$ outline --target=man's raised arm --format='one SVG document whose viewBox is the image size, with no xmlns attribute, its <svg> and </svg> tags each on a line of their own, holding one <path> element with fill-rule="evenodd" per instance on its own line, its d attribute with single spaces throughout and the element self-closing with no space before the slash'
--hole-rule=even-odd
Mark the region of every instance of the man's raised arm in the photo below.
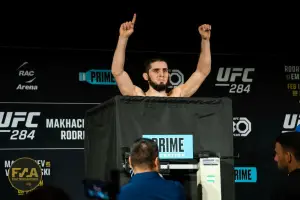
<svg viewBox="0 0 300 200">
<path fill-rule="evenodd" d="M 201 43 L 201 51 L 198 62 L 196 71 L 195 71 L 187 81 L 183 85 L 179 86 L 180 92 L 182 97 L 191 97 L 199 88 L 209 74 L 211 70 L 211 57 L 210 42 L 211 26 L 206 24 L 199 26 L 199 32 L 202 38 Z"/>
<path fill-rule="evenodd" d="M 136 14 L 134 14 L 132 21 L 126 22 L 120 25 L 120 33 L 116 49 L 114 54 L 111 71 L 115 79 L 119 89 L 122 95 L 131 96 L 135 96 L 136 94 L 137 87 L 133 84 L 128 74 L 124 69 L 125 57 L 126 48 L 129 37 L 134 31 L 134 26 L 136 19 Z"/>
</svg>

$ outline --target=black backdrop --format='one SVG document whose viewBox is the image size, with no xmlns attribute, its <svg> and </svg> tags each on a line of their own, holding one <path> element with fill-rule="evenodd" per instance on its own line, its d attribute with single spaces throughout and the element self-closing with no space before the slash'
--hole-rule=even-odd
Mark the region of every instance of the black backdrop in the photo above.
<svg viewBox="0 0 300 200">
<path fill-rule="evenodd" d="M 20 157 L 27 156 L 37 160 L 44 160 L 48 162 L 46 168 L 50 168 L 51 173 L 44 176 L 44 183 L 57 185 L 62 187 L 76 200 L 84 199 L 81 183 L 84 174 L 83 153 L 83 142 L 82 137 L 84 129 L 81 125 L 81 121 L 84 117 L 85 111 L 108 99 L 120 94 L 115 84 L 111 85 L 90 84 L 86 82 L 79 81 L 79 73 L 93 70 L 110 69 L 113 53 L 112 51 L 95 51 L 24 49 L 1 49 L 0 60 L 1 71 L 0 76 L 1 89 L 0 110 L 0 157 L 3 168 L 2 169 L 1 189 L 6 192 L 2 195 L 6 199 L 15 199 L 18 192 L 11 188 L 5 173 L 7 161 L 14 160 Z M 274 139 L 284 130 L 284 121 L 289 114 L 299 117 L 299 93 L 288 88 L 293 88 L 291 83 L 299 83 L 299 80 L 287 80 L 300 74 L 296 71 L 291 75 L 285 71 L 286 66 L 297 66 L 296 57 L 257 55 L 212 55 L 212 72 L 194 97 L 220 97 L 227 96 L 232 98 L 234 121 L 238 126 L 234 133 L 235 154 L 241 155 L 235 162 L 235 167 L 257 167 L 257 182 L 236 182 L 236 199 L 268 199 L 274 181 L 280 178 L 273 160 Z M 152 53 L 134 52 L 128 52 L 126 59 L 126 69 L 135 83 L 145 89 L 147 85 L 144 82 L 141 75 L 143 71 L 143 60 L 156 56 Z M 198 54 L 171 54 L 159 53 L 168 60 L 170 69 L 180 70 L 186 80 L 195 69 L 198 59 Z M 32 122 L 38 127 L 25 127 L 25 123 L 20 122 L 17 127 L 7 126 L 4 120 L 9 120 L 9 112 L 14 116 L 15 112 L 25 112 L 25 118 L 31 112 L 38 112 L 39 116 L 34 116 Z M 250 68 L 254 68 L 254 72 L 250 71 L 247 77 L 243 79 L 239 77 L 233 82 L 223 82 L 231 85 L 222 87 L 215 85 L 222 83 L 217 79 L 220 68 L 230 68 L 229 79 L 235 71 L 244 71 Z M 33 85 L 33 90 L 16 90 L 18 84 L 25 85 Z M 242 88 L 243 93 L 230 93 L 230 87 Z M 19 76 L 20 71 L 30 71 L 29 76 Z M 298 121 L 295 117 L 295 121 L 290 121 L 290 128 L 294 128 Z M 244 118 L 248 119 L 248 129 L 245 130 Z M 30 135 L 24 136 L 34 130 L 34 138 Z M 73 140 L 67 139 L 73 133 Z M 247 80 L 251 78 L 252 82 L 242 82 Z M 248 130 L 248 135 L 242 135 Z M 172 80 L 176 82 L 175 75 Z M 63 133 L 66 139 L 62 138 Z"/>
</svg>

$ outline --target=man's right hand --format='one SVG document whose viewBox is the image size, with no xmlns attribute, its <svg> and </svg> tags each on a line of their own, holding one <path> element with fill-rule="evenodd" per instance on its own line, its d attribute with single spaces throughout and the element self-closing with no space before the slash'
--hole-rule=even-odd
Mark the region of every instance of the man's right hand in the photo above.
<svg viewBox="0 0 300 200">
<path fill-rule="evenodd" d="M 126 23 L 121 24 L 120 29 L 120 36 L 124 38 L 128 38 L 134 31 L 134 26 L 136 19 L 136 14 L 134 14 L 132 21 L 124 22 Z"/>
<path fill-rule="evenodd" d="M 144 96 L 144 92 L 138 87 L 134 85 L 131 79 L 126 71 L 124 71 L 125 55 L 126 46 L 128 41 L 128 37 L 134 32 L 134 27 L 136 19 L 136 14 L 134 14 L 132 21 L 126 22 L 121 25 L 120 30 L 120 35 L 119 35 L 117 47 L 114 54 L 111 71 L 117 83 L 119 89 L 122 95 L 127 96 Z"/>
</svg>

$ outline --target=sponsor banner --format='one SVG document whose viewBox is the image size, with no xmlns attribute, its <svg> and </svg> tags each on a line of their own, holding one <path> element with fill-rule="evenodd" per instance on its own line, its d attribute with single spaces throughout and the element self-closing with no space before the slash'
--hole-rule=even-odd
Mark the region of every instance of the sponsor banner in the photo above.
<svg viewBox="0 0 300 200">
<path fill-rule="evenodd" d="M 24 61 L 24 62 L 20 64 L 16 70 L 18 78 L 19 79 L 16 88 L 16 90 L 27 91 L 36 91 L 38 90 L 37 77 L 36 75 L 35 68 L 26 61 Z"/>
<path fill-rule="evenodd" d="M 288 91 L 289 91 L 291 96 L 294 97 L 299 100 L 300 94 L 300 66 L 294 65 L 284 65 L 284 70 L 286 81 L 286 87 Z"/>
<path fill-rule="evenodd" d="M 93 85 L 117 85 L 115 80 L 111 72 L 111 70 L 97 69 L 93 69 L 86 72 L 79 72 L 79 81 L 84 82 L 86 82 Z"/>
<path fill-rule="evenodd" d="M 77 148 L 83 148 L 83 141 L 85 136 L 84 125 L 84 117 L 87 110 L 97 105 L 98 104 L 92 104 L 62 103 L 0 103 L 0 142 L 1 148 Z"/>
<path fill-rule="evenodd" d="M 170 85 L 167 87 L 172 88 L 173 88 L 178 86 L 182 84 L 184 84 L 184 75 L 180 70 L 176 69 L 169 69 L 169 79 Z"/>
<path fill-rule="evenodd" d="M 245 137 L 249 135 L 251 133 L 252 129 L 252 125 L 248 118 L 244 117 L 234 117 L 233 120 L 233 135 L 236 137 Z"/>
<path fill-rule="evenodd" d="M 168 134 L 164 134 L 162 135 L 143 135 L 143 138 L 147 138 L 152 139 L 157 143 L 159 150 L 159 158 L 162 159 L 193 159 L 193 135 L 187 135 L 189 134 L 183 135 L 179 134 L 177 135 Z"/>
<path fill-rule="evenodd" d="M 104 101 L 117 94 L 115 85 L 97 85 L 97 87 L 86 82 L 79 81 L 79 72 L 87 72 L 92 69 L 100 70 L 110 70 L 112 58 L 110 51 L 100 53 L 95 51 L 65 51 L 45 49 L 21 49 L 7 48 L 1 51 L 0 64 L 3 69 L 0 81 L 1 85 L 6 86 L 2 88 L 3 94 L 0 100 L 8 102 L 15 101 L 24 102 L 22 101 L 52 102 L 93 102 Z M 100 73 L 96 71 L 94 75 L 93 83 L 100 83 L 104 81 L 113 81 L 111 76 L 107 77 L 107 73 Z M 104 90 L 99 92 L 99 87 Z"/>
<path fill-rule="evenodd" d="M 297 113 L 288 113 L 290 114 L 286 114 L 284 120 L 283 124 L 283 128 L 281 132 L 283 133 L 297 131 L 295 132 L 300 132 L 300 115 Z"/>
<path fill-rule="evenodd" d="M 251 86 L 253 82 L 253 73 L 255 72 L 255 68 L 251 68 L 233 67 L 220 67 L 217 74 L 215 86 L 220 87 L 227 87 L 229 91 L 229 93 L 240 94 L 246 94 L 250 93 L 251 89 Z"/>
<path fill-rule="evenodd" d="M 235 179 L 235 183 L 256 183 L 257 181 L 257 171 L 256 167 L 235 167 L 234 169 Z"/>
</svg>

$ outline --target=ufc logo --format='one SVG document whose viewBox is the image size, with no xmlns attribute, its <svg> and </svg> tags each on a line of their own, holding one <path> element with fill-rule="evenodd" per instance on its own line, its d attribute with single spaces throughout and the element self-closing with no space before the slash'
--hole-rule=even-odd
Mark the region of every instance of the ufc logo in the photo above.
<svg viewBox="0 0 300 200">
<path fill-rule="evenodd" d="M 296 131 L 296 130 L 300 123 L 300 115 L 298 114 L 286 114 L 283 125 L 284 131 L 283 129 L 282 133 L 292 131 Z"/>
<path fill-rule="evenodd" d="M 220 82 L 235 82 L 238 77 L 241 77 L 243 82 L 251 82 L 254 80 L 251 78 L 249 78 L 249 72 L 253 72 L 256 70 L 253 68 L 226 68 L 226 69 L 222 67 L 223 68 L 219 68 L 218 74 L 217 77 L 217 81 Z"/>
<path fill-rule="evenodd" d="M 39 125 L 32 122 L 34 117 L 36 116 L 40 116 L 40 112 L 7 112 L 5 116 L 5 112 L 0 112 L 0 128 L 7 128 L 11 127 L 12 128 L 17 128 L 20 122 L 25 122 L 25 127 L 30 128 L 37 128 L 38 126 Z"/>
</svg>

